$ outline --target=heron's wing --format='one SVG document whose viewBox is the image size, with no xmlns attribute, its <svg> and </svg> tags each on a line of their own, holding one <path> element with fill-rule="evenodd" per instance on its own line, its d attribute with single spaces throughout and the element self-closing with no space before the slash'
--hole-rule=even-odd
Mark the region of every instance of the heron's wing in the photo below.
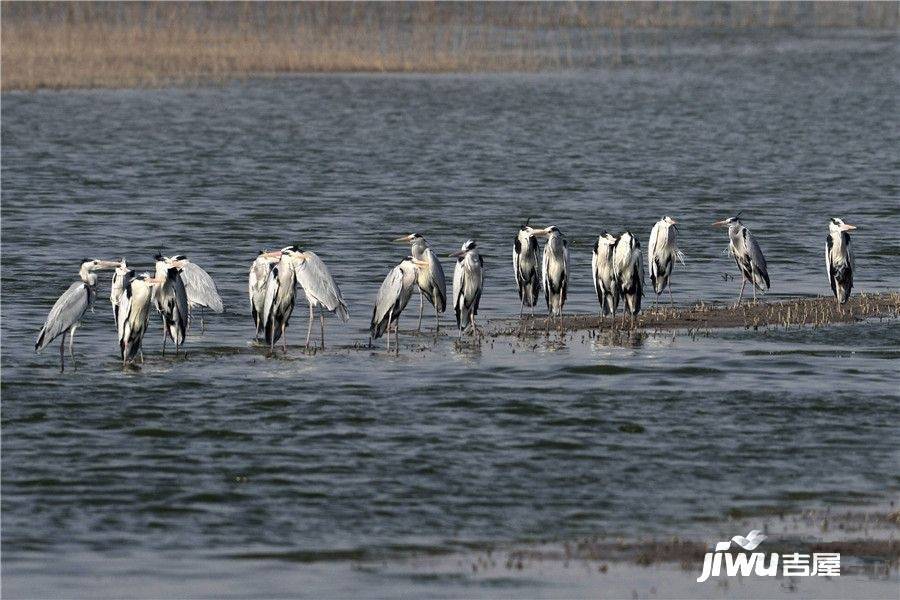
<svg viewBox="0 0 900 600">
<path fill-rule="evenodd" d="M 126 325 L 128 323 L 131 309 L 131 298 L 132 294 L 130 289 L 126 288 L 120 296 L 118 300 L 117 317 L 117 328 L 118 338 L 120 342 L 124 341 Z"/>
<path fill-rule="evenodd" d="M 836 288 L 835 275 L 832 264 L 831 251 L 832 253 L 833 241 L 832 236 L 829 234 L 826 238 L 825 253 L 826 267 L 826 271 L 829 277 L 829 281 L 832 292 L 836 294 Z"/>
<path fill-rule="evenodd" d="M 40 351 L 61 334 L 80 321 L 90 305 L 90 288 L 83 282 L 79 281 L 74 283 L 61 295 L 52 308 L 40 333 L 35 345 L 36 350 Z"/>
<path fill-rule="evenodd" d="M 437 293 L 432 295 L 431 300 L 439 312 L 443 312 L 446 307 L 446 281 L 443 269 L 439 259 L 434 251 L 429 247 L 425 249 L 424 258 L 429 264 L 428 275 L 431 291 Z"/>
<path fill-rule="evenodd" d="M 381 322 L 389 313 L 402 293 L 403 287 L 403 273 L 400 267 L 396 265 L 388 274 L 382 283 L 376 297 L 372 325 L 374 326 Z"/>
<path fill-rule="evenodd" d="M 223 302 L 211 277 L 207 272 L 197 265 L 189 261 L 184 264 L 180 274 L 187 295 L 187 299 L 190 305 L 206 307 L 216 313 L 222 313 L 224 309 Z"/>
<path fill-rule="evenodd" d="M 550 259 L 549 243 L 545 247 L 542 256 L 542 271 L 541 275 L 542 279 L 542 286 L 547 297 L 547 301 L 549 302 L 549 292 L 550 288 L 549 275 L 549 263 Z"/>
<path fill-rule="evenodd" d="M 313 252 L 305 251 L 306 260 L 295 268 L 295 273 L 297 281 L 303 289 L 308 298 L 312 298 L 331 312 L 337 311 L 340 318 L 346 322 L 349 318 L 349 312 L 340 290 L 324 262 Z"/>
<path fill-rule="evenodd" d="M 602 283 L 598 269 L 599 251 L 599 238 L 592 248 L 592 256 L 591 267 L 592 279 L 594 287 L 598 300 L 602 301 Z"/>
<path fill-rule="evenodd" d="M 751 260 L 759 274 L 765 282 L 767 290 L 770 285 L 766 261 L 759 245 L 752 234 L 744 227 L 744 242 L 745 248 Z"/>
<path fill-rule="evenodd" d="M 453 286 L 453 305 L 456 310 L 460 305 L 460 299 L 464 294 L 465 271 L 462 259 L 458 259 L 454 267 Z"/>
<path fill-rule="evenodd" d="M 254 262 L 249 271 L 248 278 L 248 295 L 252 306 L 253 302 L 254 292 L 260 284 L 262 282 L 260 281 L 262 272 L 259 268 L 256 262 Z"/>
<path fill-rule="evenodd" d="M 648 244 L 648 257 L 651 280 L 655 280 L 658 273 L 657 264 L 657 251 L 662 250 L 661 243 L 665 241 L 659 239 L 663 228 L 658 221 L 652 228 Z"/>
<path fill-rule="evenodd" d="M 634 250 L 635 258 L 634 263 L 639 275 L 638 279 L 640 283 L 641 287 L 641 294 L 644 286 L 644 275 L 643 255 L 642 251 L 638 245 Z"/>
<path fill-rule="evenodd" d="M 514 241 L 514 246 L 512 256 L 515 277 L 516 277 L 517 286 L 521 289 L 523 282 L 523 278 L 520 272 L 519 263 L 519 255 L 522 250 L 522 245 L 518 233 Z"/>
<path fill-rule="evenodd" d="M 185 285 L 179 274 L 175 279 L 173 283 L 173 287 L 176 306 L 178 314 L 178 324 L 179 328 L 182 332 L 186 332 L 187 328 L 189 303 Z"/>
<path fill-rule="evenodd" d="M 268 323 L 269 317 L 273 308 L 278 292 L 280 284 L 278 274 L 278 267 L 274 267 L 269 271 L 266 282 L 266 291 L 265 300 L 263 308 L 262 323 Z"/>
<path fill-rule="evenodd" d="M 475 284 L 477 287 L 476 294 L 473 302 L 474 314 L 477 315 L 483 290 L 484 272 L 484 264 L 483 257 L 478 253 L 478 263 L 477 278 Z"/>
</svg>

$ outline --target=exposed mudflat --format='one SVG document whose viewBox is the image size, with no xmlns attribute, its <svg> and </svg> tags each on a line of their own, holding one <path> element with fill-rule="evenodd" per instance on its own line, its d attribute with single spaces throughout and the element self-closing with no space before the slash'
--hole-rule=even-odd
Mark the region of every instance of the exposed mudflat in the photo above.
<svg viewBox="0 0 900 600">
<path fill-rule="evenodd" d="M 895 318 L 900 316 L 900 291 L 854 295 L 848 303 L 841 307 L 831 297 L 799 298 L 776 302 L 757 301 L 731 305 L 699 303 L 685 308 L 662 306 L 647 309 L 635 317 L 620 315 L 614 318 L 583 314 L 565 315 L 560 319 L 527 316 L 520 320 L 505 320 L 492 323 L 486 334 L 490 336 L 531 336 L 545 334 L 548 330 L 565 331 L 602 330 L 613 331 L 682 329 L 697 332 L 709 329 L 730 328 L 760 328 L 811 325 L 816 327 L 842 323 L 852 323 L 875 318 Z"/>
</svg>

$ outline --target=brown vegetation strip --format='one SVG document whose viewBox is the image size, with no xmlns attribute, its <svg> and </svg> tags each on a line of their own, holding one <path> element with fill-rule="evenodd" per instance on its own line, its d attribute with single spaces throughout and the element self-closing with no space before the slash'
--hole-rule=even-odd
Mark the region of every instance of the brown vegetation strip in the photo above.
<svg viewBox="0 0 900 600">
<path fill-rule="evenodd" d="M 686 308 L 652 308 L 641 313 L 634 320 L 621 314 L 614 319 L 592 315 L 578 315 L 564 316 L 561 321 L 527 317 L 522 320 L 507 320 L 491 329 L 488 334 L 492 336 L 535 336 L 545 334 L 549 329 L 555 331 L 605 330 L 612 331 L 647 330 L 686 330 L 693 332 L 722 328 L 742 328 L 751 329 L 807 325 L 818 326 L 840 323 L 851 323 L 874 318 L 895 318 L 900 316 L 900 292 L 855 294 L 845 306 L 839 308 L 832 297 L 794 299 L 776 302 L 746 302 L 740 305 L 712 305 L 701 302 Z"/>
<path fill-rule="evenodd" d="M 658 30 L 707 30 L 727 34 L 748 29 L 851 27 L 895 31 L 899 23 L 897 3 L 717 2 L 610 2 L 522 3 L 442 2 L 268 2 L 264 3 L 108 2 L 1 2 L 2 30 L 2 90 L 87 87 L 153 87 L 190 82 L 222 81 L 253 75 L 284 73 L 390 71 L 403 72 L 535 71 L 615 64 L 628 60 L 652 60 L 654 52 L 628 55 L 635 44 L 632 32 L 649 32 L 643 43 L 656 43 L 659 56 L 665 54 L 668 41 Z"/>
</svg>

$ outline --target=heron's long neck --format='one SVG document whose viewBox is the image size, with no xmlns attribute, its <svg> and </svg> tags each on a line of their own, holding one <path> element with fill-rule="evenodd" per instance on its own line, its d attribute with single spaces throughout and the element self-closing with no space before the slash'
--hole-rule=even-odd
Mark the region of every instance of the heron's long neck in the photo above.
<svg viewBox="0 0 900 600">
<path fill-rule="evenodd" d="M 422 260 L 427 246 L 426 242 L 423 240 L 416 240 L 411 246 L 411 253 L 413 257 L 419 260 Z"/>
<path fill-rule="evenodd" d="M 94 273 L 85 269 L 81 269 L 79 275 L 83 282 L 92 287 L 96 285 L 97 281 L 97 275 Z"/>
<path fill-rule="evenodd" d="M 844 249 L 844 237 L 843 233 L 839 230 L 833 230 L 830 232 L 833 243 L 833 247 L 836 252 L 842 253 Z"/>
</svg>

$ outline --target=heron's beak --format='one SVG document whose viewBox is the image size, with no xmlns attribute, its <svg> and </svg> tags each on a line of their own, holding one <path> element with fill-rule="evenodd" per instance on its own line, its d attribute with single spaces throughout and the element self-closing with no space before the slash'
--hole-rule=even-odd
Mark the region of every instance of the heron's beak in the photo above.
<svg viewBox="0 0 900 600">
<path fill-rule="evenodd" d="M 160 278 L 154 278 L 146 278 L 144 281 L 150 285 L 160 285 L 164 283 L 164 280 Z"/>
<path fill-rule="evenodd" d="M 543 229 L 534 229 L 531 231 L 531 235 L 534 236 L 548 236 L 550 232 L 548 227 Z"/>
<path fill-rule="evenodd" d="M 180 261 L 172 261 L 172 265 L 176 268 L 181 269 L 185 266 L 186 261 L 182 260 Z"/>
<path fill-rule="evenodd" d="M 460 251 L 453 253 L 449 254 L 448 256 L 452 258 L 459 258 L 465 255 L 467 251 L 465 250 L 460 250 Z"/>
<path fill-rule="evenodd" d="M 725 220 L 722 220 L 720 221 L 715 222 L 711 225 L 714 227 L 725 227 L 727 224 Z"/>
<path fill-rule="evenodd" d="M 676 220 L 671 218 L 667 218 L 668 223 L 671 225 L 675 225 L 677 222 Z"/>
<path fill-rule="evenodd" d="M 409 242 L 413 239 L 413 235 L 409 233 L 409 235 L 404 236 L 391 240 L 394 242 Z"/>
<path fill-rule="evenodd" d="M 307 257 L 306 253 L 300 253 L 295 256 L 295 258 L 297 262 L 302 263 L 306 261 L 308 257 Z"/>
<path fill-rule="evenodd" d="M 120 262 L 116 261 L 100 260 L 98 267 L 100 269 L 108 269 L 112 270 L 116 269 L 120 266 Z"/>
<path fill-rule="evenodd" d="M 845 231 L 856 230 L 857 228 L 856 226 L 849 224 L 844 223 L 841 227 L 841 231 Z"/>
<path fill-rule="evenodd" d="M 426 268 L 430 266 L 428 262 L 413 258 L 412 261 L 414 265 L 420 268 Z"/>
<path fill-rule="evenodd" d="M 271 258 L 280 259 L 282 255 L 282 251 L 279 250 L 277 251 L 264 252 L 264 256 Z"/>
</svg>

